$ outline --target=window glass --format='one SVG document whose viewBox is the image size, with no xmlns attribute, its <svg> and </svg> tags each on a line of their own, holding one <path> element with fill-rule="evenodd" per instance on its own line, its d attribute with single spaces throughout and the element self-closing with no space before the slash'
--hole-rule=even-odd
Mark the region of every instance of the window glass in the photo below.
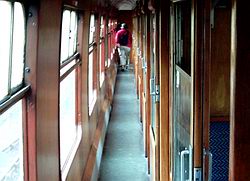
<svg viewBox="0 0 250 181">
<path fill-rule="evenodd" d="M 103 37 L 104 35 L 104 29 L 103 16 L 101 16 L 100 23 L 100 37 Z"/>
<path fill-rule="evenodd" d="M 91 104 L 93 99 L 93 88 L 94 90 L 93 85 L 93 53 L 92 51 L 89 55 L 89 60 L 88 67 L 89 65 L 88 69 L 89 71 L 88 75 L 88 79 L 89 83 L 88 81 L 89 95 L 89 104 Z"/>
<path fill-rule="evenodd" d="M 68 59 L 76 53 L 77 47 L 77 19 L 78 15 L 76 11 L 70 10 L 64 10 L 63 13 L 62 23 L 61 38 L 61 64 L 67 60 L 67 65 L 64 64 L 60 69 L 60 103 L 59 107 L 60 119 L 60 164 L 61 168 L 62 180 L 66 178 L 71 164 L 75 155 L 77 146 L 79 145 L 81 138 L 81 131 L 80 122 L 78 122 L 77 116 L 79 115 L 78 110 L 80 110 L 81 105 L 78 103 L 79 97 L 78 97 L 80 90 L 78 86 L 78 81 L 81 81 L 81 77 L 77 73 L 78 70 L 80 73 L 80 65 L 76 63 L 82 60 L 74 59 Z"/>
<path fill-rule="evenodd" d="M 95 26 L 95 16 L 93 15 L 91 15 L 90 20 L 90 27 L 89 32 L 90 30 L 89 37 L 89 44 L 91 44 L 94 40 Z"/>
<path fill-rule="evenodd" d="M 104 68 L 105 64 L 104 66 L 105 62 L 104 64 L 105 57 L 104 50 L 104 43 L 105 43 L 103 39 L 100 39 L 104 37 L 104 25 L 103 16 L 101 16 L 100 25 L 100 38 L 99 53 L 99 64 L 100 80 L 100 87 L 102 86 L 104 79 Z"/>
<path fill-rule="evenodd" d="M 22 129 L 23 131 L 22 120 L 22 102 L 21 100 L 5 112 L 0 116 L 0 161 L 0 180 L 2 181 L 19 180 L 17 181 L 23 180 L 23 171 L 24 173 L 23 166 L 23 134 Z"/>
<path fill-rule="evenodd" d="M 65 10 L 63 13 L 62 24 L 61 41 L 61 63 L 62 61 L 67 59 L 69 55 L 68 48 L 69 50 L 69 38 L 70 34 L 69 36 L 70 30 L 70 12 L 69 10 Z"/>
<path fill-rule="evenodd" d="M 72 55 L 75 53 L 76 49 L 77 32 L 77 17 L 75 12 L 73 10 L 71 13 L 70 29 L 69 45 L 69 54 Z"/>
<path fill-rule="evenodd" d="M 76 51 L 77 41 L 77 15 L 75 11 L 65 10 L 63 12 L 62 24 L 61 39 L 61 63 L 65 60 L 72 56 L 73 56 Z"/>
<path fill-rule="evenodd" d="M 74 145 L 77 133 L 76 118 L 76 74 L 74 69 L 60 84 L 60 151 L 61 167 L 63 167 L 71 150 Z"/>
<path fill-rule="evenodd" d="M 0 78 L 0 100 L 5 96 L 8 94 L 8 84 L 9 74 L 10 50 L 11 30 L 11 4 L 8 2 L 4 1 L 0 1 L 0 27 L 1 25 L 0 32 Z"/>
<path fill-rule="evenodd" d="M 19 3 L 15 3 L 14 8 L 14 21 L 13 40 L 12 60 L 12 67 L 11 84 L 11 88 L 15 87 L 21 84 L 23 80 L 24 59 L 24 54 L 25 34 L 25 30 L 24 28 L 25 24 L 24 13 L 22 5 Z"/>
</svg>

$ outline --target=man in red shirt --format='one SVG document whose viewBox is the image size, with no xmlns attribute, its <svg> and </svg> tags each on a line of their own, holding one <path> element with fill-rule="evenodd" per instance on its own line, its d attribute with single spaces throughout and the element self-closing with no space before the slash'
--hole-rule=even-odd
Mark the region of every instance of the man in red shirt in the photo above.
<svg viewBox="0 0 250 181">
<path fill-rule="evenodd" d="M 130 52 L 132 43 L 132 37 L 130 33 L 127 29 L 128 29 L 127 25 L 124 23 L 121 24 L 121 28 L 116 34 L 115 41 L 118 48 L 120 59 L 120 65 L 123 71 L 124 71 L 124 69 L 128 67 L 129 63 Z"/>
</svg>

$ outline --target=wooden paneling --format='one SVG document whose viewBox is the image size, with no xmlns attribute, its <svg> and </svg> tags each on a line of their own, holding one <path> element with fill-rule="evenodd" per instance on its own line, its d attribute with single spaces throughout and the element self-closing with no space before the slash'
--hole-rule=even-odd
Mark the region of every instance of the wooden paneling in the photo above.
<svg viewBox="0 0 250 181">
<path fill-rule="evenodd" d="M 27 50 L 26 55 L 26 66 L 30 68 L 32 70 L 28 73 L 26 73 L 25 77 L 25 81 L 31 84 L 32 90 L 31 94 L 28 96 L 27 103 L 27 130 L 28 130 L 27 134 L 28 144 L 27 148 L 28 158 L 28 168 L 29 170 L 28 175 L 29 173 L 28 178 L 27 180 L 31 180 L 35 181 L 37 180 L 36 176 L 37 172 L 36 151 L 36 138 L 35 140 L 36 134 L 36 113 L 37 115 L 36 108 L 36 79 L 37 65 L 36 67 L 37 60 L 36 62 L 37 54 L 37 49 L 38 27 L 38 19 L 37 8 L 34 6 L 30 6 L 29 11 L 32 15 L 27 20 L 27 34 L 30 36 L 27 36 L 27 40 L 26 47 Z"/>
<path fill-rule="evenodd" d="M 230 8 L 228 7 L 226 8 L 215 8 L 214 17 L 214 27 L 211 33 L 212 37 L 211 44 L 212 49 L 211 54 L 211 87 L 210 91 L 211 99 L 210 98 L 211 106 L 211 117 L 225 116 L 229 116 L 230 98 L 230 41 Z"/>
<path fill-rule="evenodd" d="M 40 2 L 39 17 L 38 47 L 37 70 L 37 109 L 36 126 L 37 132 L 36 136 L 37 146 L 37 180 L 57 180 L 60 178 L 59 155 L 59 85 L 59 64 L 60 50 L 61 4 L 61 0 L 56 0 L 52 1 L 48 0 L 44 0 Z M 47 10 L 53 7 L 53 10 Z"/>
<path fill-rule="evenodd" d="M 209 146 L 210 128 L 210 87 L 211 67 L 211 23 L 210 19 L 211 15 L 211 1 L 209 0 L 205 0 L 204 5 L 205 3 L 204 10 L 204 59 L 204 63 L 203 76 L 204 74 L 203 82 L 204 80 L 203 89 L 203 148 L 207 150 L 209 150 Z M 204 163 L 202 164 L 206 166 L 203 169 L 204 177 L 204 180 L 208 180 L 209 166 L 208 159 L 206 158 Z"/>
<path fill-rule="evenodd" d="M 169 82 L 170 78 L 169 77 L 170 73 L 169 44 L 169 30 L 170 5 L 170 1 L 166 1 L 162 0 L 161 2 L 160 0 L 160 22 L 159 45 L 160 43 L 159 49 L 160 55 L 159 53 L 160 60 L 159 58 L 160 64 L 160 135 L 160 172 L 160 179 L 158 180 L 165 181 L 169 181 L 170 179 L 170 144 L 169 142 L 170 138 L 169 115 L 170 106 L 169 97 L 169 93 L 170 87 Z"/>
<path fill-rule="evenodd" d="M 230 181 L 241 181 L 250 180 L 249 167 L 250 169 L 250 156 L 249 152 L 250 148 L 250 131 L 249 133 L 250 127 L 249 121 L 250 119 L 250 78 L 249 74 L 250 66 L 250 47 L 249 43 L 250 37 L 250 26 L 249 22 L 250 2 L 246 1 L 232 0 L 232 21 L 231 26 L 232 30 L 231 37 L 231 80 L 230 96 L 231 100 L 230 105 L 230 122 L 231 120 L 230 129 Z"/>
<path fill-rule="evenodd" d="M 193 18 L 194 22 L 192 26 L 194 35 L 193 39 L 194 43 L 192 47 L 194 52 L 193 56 L 193 60 L 191 68 L 191 70 L 193 70 L 191 74 L 192 80 L 192 91 L 191 91 L 193 95 L 191 97 L 193 104 L 191 104 L 193 108 L 192 113 L 194 117 L 193 122 L 193 148 L 194 162 L 193 164 L 194 168 L 198 168 L 201 169 L 202 167 L 202 161 L 203 157 L 202 146 L 203 142 L 202 131 L 203 118 L 202 107 L 203 102 L 202 97 L 202 77 L 203 71 L 202 73 L 203 59 L 203 54 L 204 24 L 203 18 L 204 14 L 204 8 L 203 4 L 204 2 L 196 0 L 192 0 L 192 8 L 191 12 L 195 12 L 193 13 L 191 18 Z"/>
</svg>

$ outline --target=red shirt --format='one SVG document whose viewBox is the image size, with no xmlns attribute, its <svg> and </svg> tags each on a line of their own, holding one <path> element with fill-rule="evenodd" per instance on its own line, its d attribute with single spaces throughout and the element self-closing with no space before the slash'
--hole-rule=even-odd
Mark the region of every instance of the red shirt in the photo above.
<svg viewBox="0 0 250 181">
<path fill-rule="evenodd" d="M 115 38 L 115 40 L 116 44 L 120 45 L 119 42 L 120 38 L 125 34 L 128 33 L 128 43 L 129 44 L 125 45 L 131 48 L 132 44 L 132 37 L 129 31 L 123 28 L 117 32 Z"/>
</svg>

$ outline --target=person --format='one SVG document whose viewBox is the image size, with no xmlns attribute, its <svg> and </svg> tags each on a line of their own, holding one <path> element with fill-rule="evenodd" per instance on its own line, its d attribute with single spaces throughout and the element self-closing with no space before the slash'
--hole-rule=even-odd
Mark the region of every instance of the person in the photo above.
<svg viewBox="0 0 250 181">
<path fill-rule="evenodd" d="M 122 23 L 120 28 L 121 28 L 116 34 L 115 41 L 118 48 L 118 50 L 120 58 L 120 65 L 123 72 L 126 68 L 128 68 L 129 62 L 130 53 L 132 42 L 132 37 L 129 31 L 128 30 L 128 25 L 127 27 L 126 23 Z"/>
</svg>

